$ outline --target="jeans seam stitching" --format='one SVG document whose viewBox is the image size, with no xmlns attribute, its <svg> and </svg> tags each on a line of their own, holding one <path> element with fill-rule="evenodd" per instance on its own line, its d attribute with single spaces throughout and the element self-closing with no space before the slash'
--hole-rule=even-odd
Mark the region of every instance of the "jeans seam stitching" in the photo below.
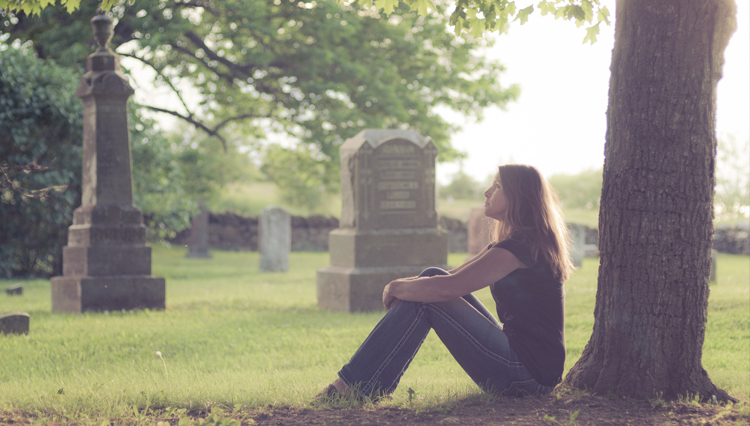
<svg viewBox="0 0 750 426">
<path fill-rule="evenodd" d="M 476 347 L 483 353 L 490 358 L 503 364 L 509 367 L 517 367 L 524 365 L 520 362 L 512 362 L 484 347 L 472 334 L 467 331 L 456 321 L 445 312 L 433 304 L 427 304 L 427 306 L 433 309 L 450 323 Z"/>
<path fill-rule="evenodd" d="M 381 364 L 362 390 L 365 394 L 369 394 L 372 390 L 372 385 L 382 373 L 387 366 L 393 359 L 399 350 L 405 343 L 408 338 L 413 332 L 416 327 L 416 324 L 420 321 L 423 314 L 422 309 L 419 309 L 418 313 L 414 320 L 386 359 Z"/>
</svg>

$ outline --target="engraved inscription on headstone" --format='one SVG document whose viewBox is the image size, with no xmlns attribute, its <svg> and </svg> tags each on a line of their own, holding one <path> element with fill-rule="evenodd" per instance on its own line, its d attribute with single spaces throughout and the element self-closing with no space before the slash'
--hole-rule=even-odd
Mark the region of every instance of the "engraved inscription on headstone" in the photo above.
<svg viewBox="0 0 750 426">
<path fill-rule="evenodd" d="M 358 311 L 382 309 L 381 297 L 384 286 L 393 279 L 417 275 L 428 266 L 445 266 L 447 259 L 447 235 L 438 228 L 435 207 L 435 161 L 437 150 L 433 142 L 415 132 L 400 130 L 371 130 L 367 129 L 347 141 L 340 147 L 342 207 L 340 227 L 329 234 L 329 248 L 332 265 L 318 271 L 318 301 L 320 307 L 341 311 Z"/>
</svg>

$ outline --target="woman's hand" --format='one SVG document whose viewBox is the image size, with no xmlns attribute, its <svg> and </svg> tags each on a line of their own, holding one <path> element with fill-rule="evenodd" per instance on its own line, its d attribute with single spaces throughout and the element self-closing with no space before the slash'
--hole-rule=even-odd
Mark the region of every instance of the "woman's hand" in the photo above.
<svg viewBox="0 0 750 426">
<path fill-rule="evenodd" d="M 383 304 L 386 310 L 390 310 L 399 300 L 395 295 L 395 290 L 397 290 L 398 286 L 402 284 L 403 279 L 398 279 L 400 280 L 395 280 L 390 283 L 384 288 L 383 295 Z"/>
</svg>

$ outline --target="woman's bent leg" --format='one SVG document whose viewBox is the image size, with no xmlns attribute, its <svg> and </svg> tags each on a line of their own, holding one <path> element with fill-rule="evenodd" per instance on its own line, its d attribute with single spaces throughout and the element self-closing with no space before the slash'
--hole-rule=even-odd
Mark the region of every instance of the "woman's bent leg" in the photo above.
<svg viewBox="0 0 750 426">
<path fill-rule="evenodd" d="M 472 307 L 466 310 L 467 300 L 455 299 L 447 302 L 424 304 L 424 309 L 429 311 L 428 317 L 431 326 L 453 356 L 475 383 L 488 393 L 500 393 L 512 390 L 523 383 L 525 389 L 536 384 L 536 382 L 517 357 L 510 345 L 507 337 L 494 319 L 489 319 Z M 527 393 L 537 393 L 545 391 L 540 387 L 539 392 L 532 390 Z"/>
<path fill-rule="evenodd" d="M 381 320 L 345 366 L 339 371 L 338 375 L 349 388 L 361 395 L 374 397 L 390 394 L 395 390 L 401 377 L 422 344 L 430 329 L 429 323 L 424 320 L 424 313 L 420 308 L 421 303 L 399 301 Z"/>
<path fill-rule="evenodd" d="M 434 328 L 439 337 L 459 363 L 474 381 L 485 391 L 497 393 L 518 388 L 530 393 L 546 393 L 546 387 L 540 387 L 535 391 L 537 383 L 518 360 L 498 322 L 472 294 L 449 301 L 437 303 L 424 303 L 399 301 L 383 318 L 345 366 L 339 372 L 339 377 L 349 388 L 367 396 L 379 396 L 391 393 L 396 389 L 402 375 L 421 346 L 430 329 Z M 423 272 L 422 276 L 448 273 L 438 268 L 429 268 Z"/>
</svg>

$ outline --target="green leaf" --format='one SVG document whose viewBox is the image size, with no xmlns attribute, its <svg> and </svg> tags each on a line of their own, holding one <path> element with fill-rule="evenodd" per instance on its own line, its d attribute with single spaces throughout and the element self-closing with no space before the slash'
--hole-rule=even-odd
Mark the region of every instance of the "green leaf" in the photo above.
<svg viewBox="0 0 750 426">
<path fill-rule="evenodd" d="M 533 5 L 530 6 L 520 10 L 517 15 L 516 20 L 520 21 L 521 25 L 525 24 L 528 20 L 529 15 L 533 12 L 534 8 Z"/>
<path fill-rule="evenodd" d="M 516 10 L 516 6 L 514 1 L 510 1 L 512 2 L 508 2 L 507 5 L 506 9 L 507 11 L 507 15 L 511 16 L 515 15 Z"/>
<path fill-rule="evenodd" d="M 391 14 L 395 9 L 398 4 L 398 0 L 375 0 L 375 7 L 378 9 L 383 9 L 384 13 L 387 15 Z"/>
<path fill-rule="evenodd" d="M 470 33 L 473 37 L 480 38 L 484 32 L 485 30 L 485 24 L 483 20 L 479 19 L 471 19 L 473 20 L 469 20 L 470 28 L 471 28 Z"/>
<path fill-rule="evenodd" d="M 455 21 L 454 28 L 454 32 L 455 36 L 460 36 L 460 34 L 463 28 L 463 25 L 464 19 L 460 17 L 457 17 Z"/>
<path fill-rule="evenodd" d="M 592 44 L 594 44 L 597 40 L 597 36 L 599 33 L 599 23 L 596 24 L 586 29 L 587 33 L 582 43 L 584 44 L 588 41 Z"/>
<path fill-rule="evenodd" d="M 541 1 L 537 6 L 540 10 L 542 16 L 546 16 L 548 14 L 554 14 L 557 10 L 554 3 L 551 1 Z"/>
<path fill-rule="evenodd" d="M 604 22 L 608 25 L 610 25 L 610 23 L 608 19 L 609 15 L 609 11 L 605 6 L 597 11 L 597 18 L 598 22 Z"/>
<path fill-rule="evenodd" d="M 590 22 L 593 18 L 593 10 L 591 2 L 587 0 L 583 0 L 581 4 L 581 9 L 584 13 L 584 18 L 583 18 L 586 22 Z"/>
<path fill-rule="evenodd" d="M 432 9 L 433 10 L 435 9 L 434 5 L 431 0 L 415 0 L 412 4 L 413 7 L 417 9 L 418 13 L 423 16 L 426 16 L 428 13 L 428 9 Z"/>
<path fill-rule="evenodd" d="M 66 9 L 68 13 L 72 13 L 79 8 L 80 4 L 80 0 L 62 0 L 62 4 Z"/>
<path fill-rule="evenodd" d="M 117 5 L 119 2 L 119 0 L 102 0 L 101 7 L 104 10 L 109 10 L 113 7 Z"/>
</svg>

